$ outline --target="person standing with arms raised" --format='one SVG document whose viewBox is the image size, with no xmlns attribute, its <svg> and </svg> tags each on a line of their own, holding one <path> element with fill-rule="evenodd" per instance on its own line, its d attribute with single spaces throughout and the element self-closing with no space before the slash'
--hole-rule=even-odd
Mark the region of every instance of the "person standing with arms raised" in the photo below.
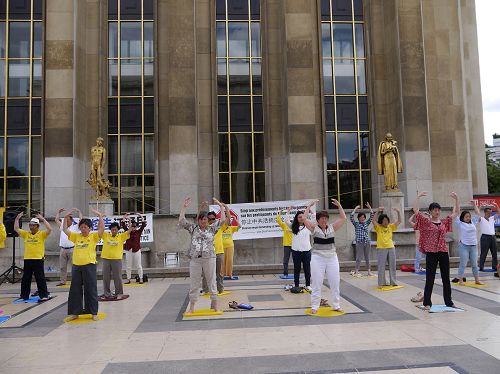
<svg viewBox="0 0 500 374">
<path fill-rule="evenodd" d="M 55 222 L 59 225 L 60 233 L 60 238 L 59 242 L 60 250 L 59 262 L 60 266 L 60 281 L 56 286 L 62 286 L 66 284 L 67 278 L 67 266 L 72 264 L 72 256 L 74 247 L 74 243 L 70 241 L 67 236 L 63 231 L 63 223 L 60 216 L 65 210 L 64 208 L 60 208 L 57 213 L 55 217 Z M 79 232 L 78 225 L 74 220 L 72 215 L 68 215 L 64 218 L 68 221 L 68 229 L 72 232 Z M 77 212 L 80 220 L 83 218 L 82 214 L 80 210 L 76 208 L 73 208 L 73 211 Z"/>
<path fill-rule="evenodd" d="M 14 223 L 14 229 L 17 233 L 24 241 L 24 270 L 21 285 L 21 292 L 20 299 L 28 300 L 30 295 L 32 277 L 34 274 L 36 281 L 38 290 L 39 302 L 50 300 L 44 273 L 45 241 L 50 234 L 52 230 L 50 225 L 41 214 L 37 214 L 36 218 L 32 218 L 29 222 L 29 231 L 20 229 L 19 221 L 24 214 L 22 211 L 16 217 Z M 39 230 L 41 221 L 45 224 L 46 230 Z"/>
<path fill-rule="evenodd" d="M 484 208 L 484 217 L 481 217 L 480 224 L 481 235 L 480 240 L 481 254 L 480 252 L 479 270 L 484 272 L 484 265 L 488 252 L 491 251 L 492 257 L 492 267 L 493 271 L 497 270 L 498 261 L 497 256 L 497 249 L 495 231 L 495 216 L 500 214 L 500 209 L 497 203 L 495 201 L 494 204 L 496 208 L 496 213 L 494 214 L 492 213 L 492 209 L 489 207 Z"/>
<path fill-rule="evenodd" d="M 125 252 L 126 266 L 127 282 L 124 284 L 131 284 L 131 278 L 132 268 L 137 268 L 139 279 L 139 284 L 143 284 L 143 272 L 141 254 L 141 244 L 140 242 L 141 236 L 146 226 L 147 222 L 143 220 L 139 228 L 136 220 L 132 219 L 130 222 L 130 227 L 127 226 L 125 220 L 122 220 L 122 227 L 125 231 L 129 231 L 130 235 L 129 239 L 125 242 L 124 246 Z M 135 213 L 139 216 L 141 216 L 140 213 Z M 131 213 L 127 213 L 127 217 L 128 215 Z"/>
</svg>

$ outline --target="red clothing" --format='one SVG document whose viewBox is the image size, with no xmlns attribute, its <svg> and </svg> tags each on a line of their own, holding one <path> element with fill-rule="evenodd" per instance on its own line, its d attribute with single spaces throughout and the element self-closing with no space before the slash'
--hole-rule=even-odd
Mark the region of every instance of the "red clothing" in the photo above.
<svg viewBox="0 0 500 374">
<path fill-rule="evenodd" d="M 430 219 L 419 212 L 416 216 L 416 225 L 415 230 L 420 230 L 419 248 L 424 252 L 448 252 L 448 246 L 445 240 L 446 233 L 452 231 L 452 219 L 451 215 L 441 220 L 440 224 L 433 223 Z"/>
<path fill-rule="evenodd" d="M 146 225 L 146 221 L 143 221 L 140 227 L 140 228 L 130 232 L 130 237 L 124 244 L 124 249 L 127 250 L 132 250 L 132 252 L 136 252 L 140 250 L 141 246 L 140 243 L 140 239 L 143 231 Z"/>
</svg>

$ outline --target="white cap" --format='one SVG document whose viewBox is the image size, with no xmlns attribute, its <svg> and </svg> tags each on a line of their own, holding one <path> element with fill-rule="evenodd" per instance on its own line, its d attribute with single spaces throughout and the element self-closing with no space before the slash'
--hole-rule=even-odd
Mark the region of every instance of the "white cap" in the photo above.
<svg viewBox="0 0 500 374">
<path fill-rule="evenodd" d="M 39 219 L 37 218 L 32 218 L 29 223 L 30 224 L 35 224 L 39 225 L 40 223 Z"/>
</svg>

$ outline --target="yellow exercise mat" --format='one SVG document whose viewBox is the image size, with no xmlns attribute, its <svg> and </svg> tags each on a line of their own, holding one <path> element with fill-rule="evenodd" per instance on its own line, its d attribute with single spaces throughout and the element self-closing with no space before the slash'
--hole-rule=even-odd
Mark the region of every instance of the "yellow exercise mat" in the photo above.
<svg viewBox="0 0 500 374">
<path fill-rule="evenodd" d="M 70 288 L 71 284 L 71 282 L 67 282 L 66 284 L 58 286 L 55 287 L 59 288 Z"/>
<path fill-rule="evenodd" d="M 199 310 L 195 310 L 193 313 L 187 312 L 183 313 L 183 316 L 186 317 L 198 317 L 205 316 L 222 315 L 223 313 L 223 311 L 222 310 L 218 311 L 215 311 L 211 309 L 197 309 Z"/>
<path fill-rule="evenodd" d="M 376 287 L 375 289 L 378 291 L 390 291 L 403 288 L 405 286 L 400 285 L 396 285 L 398 286 L 388 286 Z"/>
<path fill-rule="evenodd" d="M 130 284 L 123 283 L 123 286 L 145 286 L 145 283 L 141 283 L 143 284 L 136 282 L 134 283 L 128 283 Z"/>
<path fill-rule="evenodd" d="M 229 291 L 223 291 L 222 293 L 218 293 L 217 296 L 219 296 L 219 297 L 228 295 L 233 294 Z M 210 293 L 205 293 L 201 296 L 208 299 L 209 297 L 210 299 Z"/>
<path fill-rule="evenodd" d="M 343 312 L 333 310 L 331 307 L 319 307 L 316 314 L 312 314 L 312 309 L 310 308 L 306 309 L 304 312 L 309 315 L 317 317 L 327 317 L 325 318 L 340 316 L 345 314 L 344 310 Z"/>
<path fill-rule="evenodd" d="M 97 322 L 92 319 L 92 315 L 90 314 L 81 314 L 83 315 L 79 315 L 77 319 L 72 320 L 68 321 L 69 316 L 64 319 L 64 322 L 70 324 L 80 324 L 82 323 Z M 98 312 L 98 320 L 102 320 L 106 318 L 107 318 L 107 314 L 102 312 Z"/>
<path fill-rule="evenodd" d="M 462 285 L 460 283 L 456 283 L 456 285 L 464 286 L 476 288 L 485 288 L 489 285 L 485 284 L 477 284 L 474 282 L 464 282 L 464 284 Z"/>
</svg>

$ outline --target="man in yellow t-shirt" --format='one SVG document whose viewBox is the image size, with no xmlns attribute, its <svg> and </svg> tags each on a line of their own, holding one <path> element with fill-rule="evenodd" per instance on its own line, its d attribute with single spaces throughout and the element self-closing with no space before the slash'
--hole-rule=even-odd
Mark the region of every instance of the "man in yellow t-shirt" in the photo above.
<svg viewBox="0 0 500 374">
<path fill-rule="evenodd" d="M 44 273 L 44 261 L 45 249 L 44 242 L 51 232 L 51 227 L 41 214 L 37 214 L 36 218 L 32 218 L 29 223 L 29 231 L 20 229 L 19 222 L 24 213 L 20 212 L 17 216 L 14 223 L 14 229 L 24 241 L 24 270 L 21 285 L 21 290 L 20 299 L 28 300 L 30 296 L 32 276 L 34 275 L 37 284 L 39 300 L 41 302 L 49 300 L 49 294 Z M 41 220 L 47 229 L 43 231 L 39 230 Z"/>
<path fill-rule="evenodd" d="M 289 261 L 291 253 L 292 237 L 293 234 L 289 226 L 284 223 L 281 217 L 281 211 L 278 211 L 277 218 L 277 222 L 283 231 L 283 238 L 282 243 L 284 251 L 283 260 L 283 278 L 288 278 L 288 269 Z"/>
<path fill-rule="evenodd" d="M 225 271 L 224 272 L 225 276 L 231 279 L 233 278 L 233 266 L 234 248 L 233 233 L 237 232 L 241 227 L 240 223 L 235 219 L 234 219 L 225 230 L 222 231 L 222 238 L 224 250 L 224 267 Z M 229 213 L 226 217 L 230 217 Z M 226 210 L 229 212 L 229 209 Z"/>
<path fill-rule="evenodd" d="M 103 245 L 101 256 L 103 267 L 102 269 L 104 294 L 98 297 L 100 301 L 115 300 L 121 300 L 125 298 L 123 294 L 122 275 L 122 267 L 123 247 L 125 242 L 130 236 L 131 226 L 127 232 L 119 233 L 119 224 L 116 222 L 112 222 L 109 227 L 111 232 L 104 232 L 102 237 Z M 112 276 L 115 289 L 114 296 L 110 289 L 111 278 Z M 123 216 L 123 220 L 127 220 L 127 215 Z"/>
<path fill-rule="evenodd" d="M 377 235 L 378 284 L 379 287 L 388 286 L 385 274 L 385 270 L 387 259 L 389 262 L 389 266 L 390 286 L 397 286 L 396 279 L 396 259 L 395 246 L 392 239 L 394 230 L 395 232 L 398 226 L 401 222 L 401 212 L 396 208 L 392 208 L 397 214 L 397 220 L 394 224 L 390 224 L 390 220 L 389 216 L 385 214 L 381 214 L 383 207 L 379 207 L 373 221 L 374 225 L 374 230 Z"/>
</svg>

